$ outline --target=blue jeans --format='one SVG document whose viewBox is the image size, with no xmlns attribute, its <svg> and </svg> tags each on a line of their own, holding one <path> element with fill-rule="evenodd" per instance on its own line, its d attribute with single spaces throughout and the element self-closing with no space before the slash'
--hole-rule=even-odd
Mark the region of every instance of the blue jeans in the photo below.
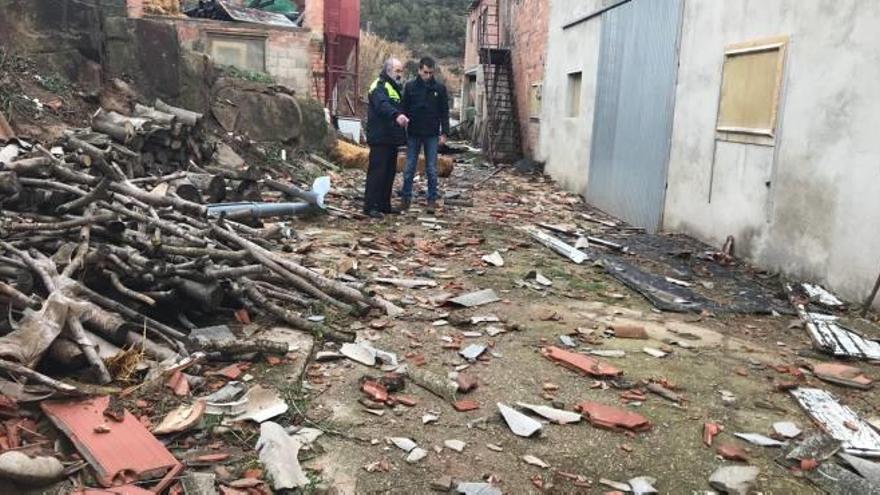
<svg viewBox="0 0 880 495">
<path fill-rule="evenodd" d="M 407 140 L 407 160 L 404 175 L 403 187 L 401 193 L 402 198 L 406 200 L 411 200 L 413 195 L 413 183 L 417 168 L 419 154 L 422 148 L 424 149 L 427 180 L 428 186 L 427 201 L 436 201 L 438 195 L 437 191 L 438 185 L 437 158 L 438 154 L 439 136 L 427 137 L 414 137 L 410 136 Z"/>
</svg>

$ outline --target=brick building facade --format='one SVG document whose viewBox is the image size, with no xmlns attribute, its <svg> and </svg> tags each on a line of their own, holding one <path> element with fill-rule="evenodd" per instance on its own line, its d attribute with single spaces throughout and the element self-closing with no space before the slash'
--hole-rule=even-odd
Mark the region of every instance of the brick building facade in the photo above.
<svg viewBox="0 0 880 495">
<path fill-rule="evenodd" d="M 218 64 L 235 66 L 240 69 L 268 73 L 279 83 L 294 89 L 299 95 L 307 95 L 323 101 L 324 97 L 324 0 L 307 0 L 304 4 L 303 27 L 284 27 L 272 25 L 238 22 L 230 22 L 175 16 L 159 16 L 149 14 L 152 0 L 126 0 L 128 15 L 133 18 L 147 17 L 175 24 L 180 45 L 187 49 L 211 55 Z"/>
<path fill-rule="evenodd" d="M 549 24 L 549 0 L 475 0 L 471 6 L 467 20 L 465 59 L 465 75 L 462 88 L 462 120 L 473 119 L 477 133 L 489 112 L 486 95 L 486 79 L 479 55 L 481 44 L 490 39 L 501 48 L 509 49 L 512 68 L 512 89 L 519 134 L 519 142 L 523 155 L 532 158 L 537 154 L 540 125 L 540 108 Z"/>
</svg>

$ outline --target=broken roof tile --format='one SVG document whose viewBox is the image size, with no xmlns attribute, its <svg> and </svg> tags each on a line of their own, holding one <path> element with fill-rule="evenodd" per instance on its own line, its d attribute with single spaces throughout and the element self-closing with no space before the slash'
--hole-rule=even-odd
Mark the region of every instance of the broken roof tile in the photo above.
<svg viewBox="0 0 880 495">
<path fill-rule="evenodd" d="M 592 357 L 564 350 L 554 346 L 550 346 L 542 349 L 544 356 L 552 360 L 559 362 L 565 366 L 573 369 L 581 371 L 591 376 L 599 378 L 604 377 L 615 377 L 621 375 L 622 371 L 602 361 Z"/>
<path fill-rule="evenodd" d="M 614 407 L 591 401 L 585 401 L 578 404 L 575 409 L 581 412 L 588 421 L 594 426 L 617 431 L 623 429 L 640 432 L 649 430 L 652 426 L 650 422 L 643 416 L 639 414 Z"/>
<path fill-rule="evenodd" d="M 47 401 L 40 404 L 42 409 L 56 427 L 66 434 L 83 457 L 95 469 L 97 482 L 104 487 L 165 476 L 156 491 L 168 485 L 176 474 L 182 469 L 182 465 L 130 412 L 126 411 L 122 422 L 114 423 L 109 433 L 98 433 L 94 431 L 96 425 L 104 424 L 103 412 L 109 404 L 109 397 L 103 396 L 77 401 Z"/>
</svg>

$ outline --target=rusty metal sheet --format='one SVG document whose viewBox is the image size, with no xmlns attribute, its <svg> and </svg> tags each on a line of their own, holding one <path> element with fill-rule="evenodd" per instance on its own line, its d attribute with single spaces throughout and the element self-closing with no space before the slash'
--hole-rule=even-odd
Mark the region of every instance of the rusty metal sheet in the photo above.
<svg viewBox="0 0 880 495">
<path fill-rule="evenodd" d="M 126 410 L 121 423 L 106 418 L 103 414 L 109 403 L 109 397 L 104 396 L 77 401 L 48 401 L 41 403 L 41 408 L 53 423 L 70 438 L 76 448 L 95 470 L 98 483 L 105 488 L 124 483 L 131 483 L 139 480 L 166 477 L 154 490 L 159 491 L 182 469 L 182 464 L 144 426 L 139 420 Z M 99 433 L 94 430 L 98 425 L 106 425 L 110 431 L 106 433 Z"/>
<path fill-rule="evenodd" d="M 229 4 L 229 2 L 222 0 L 217 0 L 218 6 L 231 18 L 236 21 L 285 27 L 296 27 L 296 24 L 282 14 L 275 13 L 254 9 L 239 7 Z"/>
</svg>

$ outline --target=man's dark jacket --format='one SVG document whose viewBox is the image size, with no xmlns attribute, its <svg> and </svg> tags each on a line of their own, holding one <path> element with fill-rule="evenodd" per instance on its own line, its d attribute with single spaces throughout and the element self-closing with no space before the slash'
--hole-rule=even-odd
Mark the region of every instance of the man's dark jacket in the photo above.
<svg viewBox="0 0 880 495">
<path fill-rule="evenodd" d="M 408 135 L 418 137 L 433 137 L 441 134 L 448 135 L 450 130 L 448 94 L 445 86 L 432 78 L 427 82 L 423 81 L 419 76 L 405 85 L 403 111 L 410 119 Z"/>
<path fill-rule="evenodd" d="M 392 145 L 397 146 L 406 143 L 406 137 L 404 129 L 397 124 L 395 120 L 402 112 L 402 90 L 399 84 L 389 77 L 383 71 L 377 80 L 371 85 L 368 98 L 369 102 L 368 118 L 366 131 L 367 135 L 367 140 L 370 145 Z"/>
</svg>

